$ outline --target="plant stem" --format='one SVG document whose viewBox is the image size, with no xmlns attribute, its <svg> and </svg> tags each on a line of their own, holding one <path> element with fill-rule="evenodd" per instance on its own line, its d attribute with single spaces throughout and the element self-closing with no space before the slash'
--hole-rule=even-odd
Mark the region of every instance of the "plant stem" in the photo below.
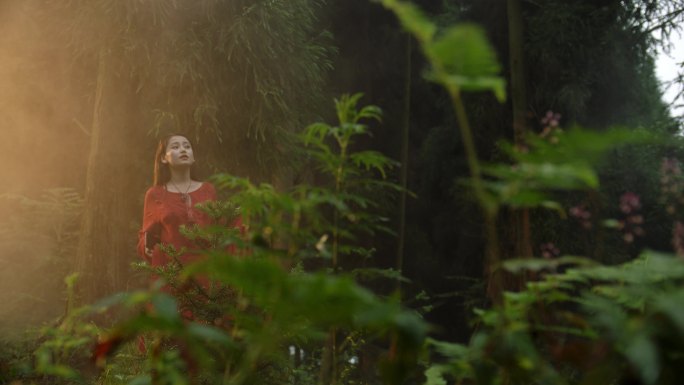
<svg viewBox="0 0 684 385">
<path fill-rule="evenodd" d="M 483 212 L 487 237 L 486 238 L 485 265 L 484 274 L 488 278 L 487 293 L 489 297 L 495 304 L 500 302 L 501 296 L 501 278 L 500 274 L 495 274 L 494 271 L 499 262 L 499 257 L 498 238 L 496 221 L 498 206 L 493 200 L 487 199 L 487 194 L 483 186 L 481 171 L 475 144 L 460 91 L 456 86 L 450 85 L 447 88 L 451 97 L 454 109 L 456 113 L 464 148 L 466 153 L 467 161 L 471 176 L 471 184 L 477 200 Z"/>
</svg>

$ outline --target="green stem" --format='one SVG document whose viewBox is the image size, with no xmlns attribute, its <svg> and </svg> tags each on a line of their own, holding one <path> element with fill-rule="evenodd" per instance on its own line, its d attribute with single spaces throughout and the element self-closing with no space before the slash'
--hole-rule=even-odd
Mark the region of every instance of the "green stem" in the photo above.
<svg viewBox="0 0 684 385">
<path fill-rule="evenodd" d="M 483 184 L 481 170 L 474 140 L 461 95 L 460 90 L 455 86 L 449 86 L 448 88 L 456 114 L 471 176 L 471 181 L 474 192 L 480 206 L 483 211 L 485 228 L 487 236 L 486 242 L 485 263 L 485 274 L 488 279 L 488 295 L 494 303 L 499 303 L 501 298 L 500 293 L 502 285 L 500 274 L 495 274 L 494 271 L 499 261 L 498 235 L 497 230 L 496 220 L 498 208 L 497 204 L 488 198 Z"/>
<path fill-rule="evenodd" d="M 448 88 L 459 125 L 463 144 L 466 153 L 467 161 L 471 177 L 472 186 L 479 203 L 487 215 L 494 215 L 497 211 L 497 207 L 495 203 L 488 199 L 482 180 L 481 170 L 473 137 L 471 128 L 469 124 L 466 111 L 462 99 L 460 91 L 455 85 Z"/>
<path fill-rule="evenodd" d="M 340 163 L 336 171 L 335 180 L 335 192 L 338 196 L 343 186 L 343 173 L 347 155 L 348 140 L 343 140 L 338 137 L 337 139 L 340 147 Z M 339 214 L 338 210 L 334 210 L 333 217 L 333 244 L 332 259 L 333 271 L 336 272 L 338 267 L 338 253 L 339 233 L 338 229 L 339 223 Z"/>
</svg>

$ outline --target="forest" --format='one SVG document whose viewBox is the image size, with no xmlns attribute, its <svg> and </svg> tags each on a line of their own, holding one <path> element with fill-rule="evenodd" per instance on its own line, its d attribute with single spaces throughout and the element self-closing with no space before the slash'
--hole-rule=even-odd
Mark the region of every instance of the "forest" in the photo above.
<svg viewBox="0 0 684 385">
<path fill-rule="evenodd" d="M 278 384 L 677 385 L 684 356 L 684 120 L 674 107 L 684 101 L 684 62 L 677 77 L 666 85 L 655 77 L 655 54 L 673 49 L 672 38 L 683 32 L 684 0 L 0 0 L 0 104 L 4 125 L 0 149 L 7 161 L 0 171 L 0 384 L 151 384 Z M 167 160 L 154 153 L 159 141 L 168 152 L 170 134 L 192 142 L 192 178 L 215 187 L 216 197 L 192 206 L 192 179 L 185 189 L 172 186 L 190 213 L 201 212 L 207 226 L 191 221 L 175 226 L 190 249 L 159 241 L 152 247 L 167 259 L 161 265 L 146 257 L 148 236 L 144 229 L 155 167 Z M 672 105 L 662 100 L 665 86 L 678 90 Z"/>
</svg>

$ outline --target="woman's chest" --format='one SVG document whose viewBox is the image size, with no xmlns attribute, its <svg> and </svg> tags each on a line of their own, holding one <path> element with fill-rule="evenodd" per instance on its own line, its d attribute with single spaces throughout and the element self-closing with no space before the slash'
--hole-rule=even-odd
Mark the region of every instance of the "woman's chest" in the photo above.
<svg viewBox="0 0 684 385">
<path fill-rule="evenodd" d="M 209 223 L 209 219 L 206 213 L 201 210 L 197 205 L 206 201 L 199 193 L 188 197 L 182 197 L 178 194 L 167 193 L 158 200 L 156 209 L 159 222 L 166 226 L 176 227 L 182 225 L 198 224 L 203 225 Z"/>
</svg>

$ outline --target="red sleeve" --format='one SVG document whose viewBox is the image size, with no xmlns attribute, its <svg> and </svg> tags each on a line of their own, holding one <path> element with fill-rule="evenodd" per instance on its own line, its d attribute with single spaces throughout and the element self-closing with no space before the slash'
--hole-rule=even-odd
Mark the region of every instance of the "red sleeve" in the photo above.
<svg viewBox="0 0 684 385">
<path fill-rule="evenodd" d="M 217 193 L 215 188 L 213 184 L 206 182 L 204 183 L 207 183 L 207 193 L 208 199 L 206 200 L 212 201 L 216 201 L 217 199 Z"/>
<path fill-rule="evenodd" d="M 143 259 L 150 260 L 150 256 L 145 253 L 145 246 L 146 234 L 151 230 L 158 229 L 160 226 L 156 209 L 156 200 L 158 200 L 158 195 L 156 192 L 154 186 L 153 188 L 148 189 L 145 196 L 143 212 L 142 227 L 138 235 L 139 236 L 137 248 L 138 253 Z"/>
</svg>

